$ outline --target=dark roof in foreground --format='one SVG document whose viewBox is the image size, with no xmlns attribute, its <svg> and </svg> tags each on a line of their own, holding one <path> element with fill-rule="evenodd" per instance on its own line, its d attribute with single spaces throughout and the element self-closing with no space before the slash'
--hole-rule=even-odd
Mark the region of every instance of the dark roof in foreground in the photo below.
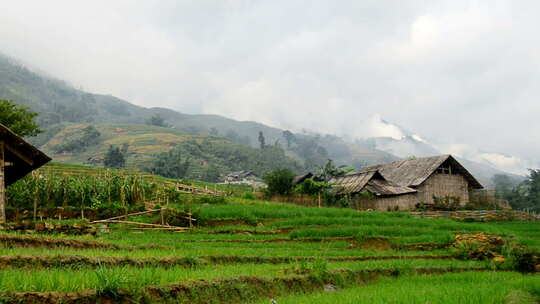
<svg viewBox="0 0 540 304">
<path fill-rule="evenodd" d="M 314 176 L 313 173 L 309 172 L 303 175 L 299 175 L 294 177 L 293 180 L 293 185 L 295 185 L 301 183 L 307 179 L 312 178 Z"/>
<path fill-rule="evenodd" d="M 363 171 L 359 173 L 354 173 L 332 178 L 328 183 L 333 184 L 336 193 L 341 194 L 354 194 L 366 190 L 378 196 L 398 195 L 417 192 L 417 190 L 405 186 L 401 186 L 386 180 L 377 170 L 372 171 Z"/>
<path fill-rule="evenodd" d="M 402 186 L 412 187 L 416 187 L 420 185 L 426 180 L 443 164 L 448 163 L 457 168 L 459 173 L 465 177 L 473 188 L 480 189 L 483 187 L 468 170 L 463 167 L 452 155 L 441 155 L 440 156 L 428 157 L 404 160 L 383 164 L 374 165 L 365 168 L 360 172 L 368 172 L 377 170 L 383 175 L 385 179 Z"/>
<path fill-rule="evenodd" d="M 6 186 L 10 185 L 23 177 L 32 171 L 42 166 L 51 160 L 50 158 L 38 149 L 14 133 L 4 125 L 0 124 L 0 141 L 5 142 L 5 161 L 12 164 L 5 167 L 5 182 Z"/>
</svg>

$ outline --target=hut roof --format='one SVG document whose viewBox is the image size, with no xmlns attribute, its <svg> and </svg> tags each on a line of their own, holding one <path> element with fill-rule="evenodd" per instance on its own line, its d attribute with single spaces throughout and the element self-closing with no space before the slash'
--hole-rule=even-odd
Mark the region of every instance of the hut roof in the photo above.
<svg viewBox="0 0 540 304">
<path fill-rule="evenodd" d="M 443 155 L 437 156 L 397 161 L 391 163 L 375 165 L 364 168 L 361 172 L 369 172 L 377 169 L 386 179 L 401 186 L 416 187 L 420 185 L 425 181 L 440 167 L 446 163 L 451 165 L 458 170 L 458 173 L 462 174 L 468 181 L 472 188 L 479 189 L 484 188 L 474 177 L 471 173 L 467 170 L 451 155 Z"/>
<path fill-rule="evenodd" d="M 293 180 L 293 185 L 296 185 L 301 183 L 307 179 L 312 178 L 314 176 L 313 173 L 309 172 L 303 175 L 295 176 Z"/>
<path fill-rule="evenodd" d="M 411 193 L 415 193 L 418 191 L 410 187 L 402 186 L 398 185 L 389 181 L 376 179 L 373 179 L 368 182 L 365 188 L 370 192 L 378 196 L 386 196 L 399 195 Z"/>
<path fill-rule="evenodd" d="M 416 190 L 405 186 L 400 186 L 394 183 L 387 181 L 376 169 L 371 171 L 363 171 L 359 173 L 354 173 L 343 176 L 333 178 L 328 182 L 334 185 L 337 193 L 341 194 L 352 193 L 356 193 L 367 190 L 378 196 L 383 195 L 398 195 L 417 192 Z"/>
<path fill-rule="evenodd" d="M 0 124 L 0 141 L 3 141 L 4 145 L 4 153 L 5 161 L 9 163 L 9 165 L 5 167 L 5 185 L 7 186 L 15 182 L 34 170 L 42 166 L 51 160 L 49 157 L 17 135 L 4 125 Z"/>
</svg>

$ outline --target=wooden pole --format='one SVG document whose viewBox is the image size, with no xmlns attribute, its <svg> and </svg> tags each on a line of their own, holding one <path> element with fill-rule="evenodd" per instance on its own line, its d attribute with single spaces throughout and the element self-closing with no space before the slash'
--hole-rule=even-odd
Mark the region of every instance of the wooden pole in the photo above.
<svg viewBox="0 0 540 304">
<path fill-rule="evenodd" d="M 36 183 L 35 186 L 34 198 L 33 211 L 33 221 L 36 221 L 37 219 L 37 209 L 39 193 L 39 188 L 38 184 L 40 183 Z"/>
<path fill-rule="evenodd" d="M 5 168 L 4 163 L 5 165 L 4 150 L 4 142 L 0 142 L 0 223 L 5 223 L 6 221 L 5 206 Z"/>
<path fill-rule="evenodd" d="M 318 196 L 318 207 L 321 208 L 321 194 L 319 191 Z"/>
</svg>

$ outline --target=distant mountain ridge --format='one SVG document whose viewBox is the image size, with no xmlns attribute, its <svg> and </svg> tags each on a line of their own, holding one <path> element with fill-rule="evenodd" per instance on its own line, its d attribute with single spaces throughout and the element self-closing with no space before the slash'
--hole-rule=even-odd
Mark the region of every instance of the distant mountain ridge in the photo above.
<svg viewBox="0 0 540 304">
<path fill-rule="evenodd" d="M 52 140 L 69 125 L 84 123 L 100 124 L 104 123 L 127 124 L 140 124 L 157 114 L 164 118 L 167 124 L 180 131 L 191 134 L 209 134 L 222 136 L 230 140 L 257 148 L 259 132 L 263 132 L 267 144 L 283 146 L 290 157 L 299 161 L 316 163 L 324 161 L 325 157 L 333 159 L 336 163 L 357 167 L 395 160 L 413 155 L 418 156 L 429 156 L 442 153 L 417 135 L 403 129 L 379 118 L 381 122 L 388 125 L 392 136 L 383 136 L 358 140 L 351 142 L 337 136 L 300 133 L 294 134 L 296 141 L 289 147 L 283 136 L 283 130 L 252 121 L 238 121 L 217 115 L 193 114 L 185 114 L 165 108 L 144 108 L 110 95 L 92 94 L 73 88 L 65 82 L 35 73 L 7 57 L 0 54 L 0 99 L 9 99 L 28 106 L 33 110 L 40 113 L 39 122 L 48 132 L 30 140 L 37 146 L 49 147 Z M 505 173 L 486 165 L 470 162 L 468 166 L 483 184 L 489 185 L 492 175 Z M 312 155 L 310 150 L 318 151 L 316 155 Z"/>
</svg>

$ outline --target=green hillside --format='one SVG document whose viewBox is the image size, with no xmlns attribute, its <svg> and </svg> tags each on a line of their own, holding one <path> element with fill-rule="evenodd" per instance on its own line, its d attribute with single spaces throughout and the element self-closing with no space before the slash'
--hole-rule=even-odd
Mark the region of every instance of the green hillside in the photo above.
<svg viewBox="0 0 540 304">
<path fill-rule="evenodd" d="M 309 170 L 331 158 L 339 164 L 359 166 L 397 159 L 389 154 L 363 145 L 347 143 L 337 136 L 312 134 L 294 134 L 295 140 L 290 147 L 287 145 L 281 129 L 270 127 L 256 122 L 232 120 L 218 115 L 190 115 L 163 108 L 143 108 L 109 95 L 92 94 L 76 89 L 62 81 L 36 73 L 11 59 L 0 54 L 0 99 L 8 99 L 28 106 L 34 111 L 40 113 L 38 124 L 48 132 L 30 140 L 37 146 L 47 145 L 49 140 L 66 127 L 78 123 L 103 123 L 140 124 L 157 114 L 164 118 L 167 124 L 179 130 L 192 134 L 212 134 L 221 136 L 231 141 L 255 147 L 259 145 L 258 138 L 259 132 L 263 132 L 267 145 L 279 144 L 286 149 L 289 156 L 300 159 L 307 164 Z M 77 158 L 79 162 L 84 162 L 87 155 L 71 156 L 65 158 Z"/>
<path fill-rule="evenodd" d="M 189 167 L 186 178 L 191 178 L 216 181 L 219 175 L 238 170 L 251 170 L 260 176 L 272 169 L 286 167 L 298 172 L 303 171 L 302 163 L 286 156 L 282 149 L 270 146 L 262 150 L 229 141 L 219 136 L 199 134 L 192 134 L 173 128 L 160 127 L 138 124 L 87 124 L 68 124 L 43 145 L 42 149 L 56 161 L 61 162 L 101 166 L 106 153 L 110 146 L 120 147 L 126 157 L 126 167 L 150 170 L 158 155 L 176 149 L 182 157 L 183 161 L 189 162 Z M 99 135 L 92 141 L 82 139 L 88 127 L 94 128 Z"/>
</svg>

